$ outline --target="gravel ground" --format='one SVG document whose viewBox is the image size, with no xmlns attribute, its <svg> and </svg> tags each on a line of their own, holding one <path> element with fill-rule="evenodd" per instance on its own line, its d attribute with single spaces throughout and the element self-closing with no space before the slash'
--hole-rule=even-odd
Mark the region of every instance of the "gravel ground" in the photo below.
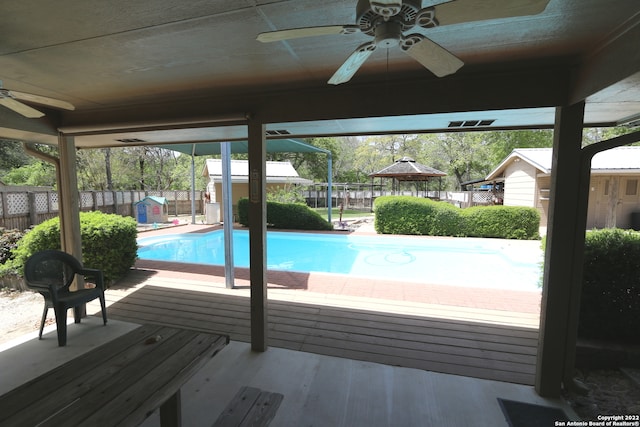
<svg viewBox="0 0 640 427">
<path fill-rule="evenodd" d="M 0 344 L 14 339 L 33 331 L 37 331 L 39 328 L 44 302 L 43 297 L 37 293 L 9 291 L 4 289 L 0 291 Z M 53 310 L 49 310 L 47 321 L 47 325 L 55 321 Z"/>
<path fill-rule="evenodd" d="M 580 373 L 578 379 L 584 383 L 590 390 L 587 396 L 571 393 L 565 393 L 564 397 L 569 403 L 577 414 L 584 420 L 597 421 L 598 415 L 640 415 L 640 384 L 631 379 L 631 375 L 638 375 L 640 370 L 627 369 L 628 375 L 618 370 L 597 370 Z"/>
</svg>

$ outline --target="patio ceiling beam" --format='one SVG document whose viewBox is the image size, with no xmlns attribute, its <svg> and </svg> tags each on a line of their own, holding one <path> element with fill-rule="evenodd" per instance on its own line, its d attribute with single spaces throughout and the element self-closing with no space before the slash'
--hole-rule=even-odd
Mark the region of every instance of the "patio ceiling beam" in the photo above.
<svg viewBox="0 0 640 427">
<path fill-rule="evenodd" d="M 42 143 L 54 145 L 58 142 L 58 134 L 56 117 L 55 113 L 48 114 L 40 118 L 27 118 L 4 107 L 0 109 L 0 137 L 2 138 L 33 143 Z"/>
<path fill-rule="evenodd" d="M 586 56 L 577 74 L 576 80 L 577 84 L 571 94 L 570 102 L 574 103 L 584 99 L 597 92 L 626 79 L 639 71 L 640 67 L 640 49 L 638 49 L 638 40 L 640 40 L 640 14 L 637 14 L 617 30 L 617 32 L 606 39 L 605 43 L 599 46 Z"/>
<path fill-rule="evenodd" d="M 508 70 L 492 70 L 472 75 L 461 73 L 439 80 L 417 78 L 387 81 L 382 86 L 378 83 L 340 85 L 329 90 L 323 85 L 293 90 L 272 90 L 253 94 L 227 93 L 216 96 L 204 96 L 190 100 L 172 99 L 166 102 L 125 106 L 115 109 L 96 109 L 63 113 L 60 129 L 67 133 L 84 134 L 122 130 L 160 129 L 164 126 L 183 127 L 201 127 L 207 124 L 216 125 L 243 124 L 253 115 L 259 115 L 264 123 L 281 123 L 316 120 L 347 119 L 437 113 L 461 112 L 540 107 L 553 107 L 567 104 L 569 81 L 574 69 L 567 65 L 518 67 L 512 64 Z M 228 114 L 234 111 L 243 112 L 236 114 Z M 202 111 L 208 111 L 204 117 Z"/>
</svg>

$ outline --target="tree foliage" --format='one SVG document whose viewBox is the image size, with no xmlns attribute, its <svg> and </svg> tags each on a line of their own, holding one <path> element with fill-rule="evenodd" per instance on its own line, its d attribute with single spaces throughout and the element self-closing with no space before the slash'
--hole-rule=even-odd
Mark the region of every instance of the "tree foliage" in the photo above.
<svg viewBox="0 0 640 427">
<path fill-rule="evenodd" d="M 128 147 L 104 149 L 82 150 L 78 151 L 78 183 L 81 190 L 129 190 L 133 189 L 148 190 L 162 190 L 185 189 L 191 188 L 192 165 L 191 156 L 178 153 L 158 147 Z M 205 161 L 205 157 L 194 157 L 194 170 L 196 181 L 196 188 L 204 188 L 206 181 L 202 174 Z"/>
<path fill-rule="evenodd" d="M 431 135 L 427 148 L 427 157 L 434 160 L 432 161 L 439 166 L 431 166 L 446 172 L 453 180 L 452 185 L 457 189 L 461 189 L 461 184 L 468 181 L 485 177 L 491 169 L 492 164 L 489 160 L 489 150 L 487 146 L 486 138 L 487 134 L 483 132 L 474 132 L 472 133 L 452 133 Z"/>
<path fill-rule="evenodd" d="M 488 132 L 485 139 L 489 153 L 488 159 L 492 164 L 494 168 L 515 149 L 520 148 L 545 148 L 552 147 L 553 143 L 553 130 L 523 130 L 521 131 L 510 131 Z"/>
<path fill-rule="evenodd" d="M 0 139 L 0 174 L 3 174 L 11 170 L 25 165 L 30 163 L 34 160 L 25 153 L 21 143 L 17 141 L 2 139 Z"/>
<path fill-rule="evenodd" d="M 51 163 L 39 160 L 36 160 L 31 163 L 25 165 L 11 170 L 3 176 L 2 180 L 5 184 L 12 185 L 43 186 L 56 187 L 56 175 L 55 166 Z"/>
<path fill-rule="evenodd" d="M 552 147 L 553 130 L 522 130 L 518 131 L 503 131 L 426 134 L 404 134 L 362 137 L 336 137 L 308 138 L 305 142 L 330 152 L 332 159 L 332 182 L 337 183 L 368 183 L 372 174 L 406 156 L 418 162 L 447 173 L 442 189 L 459 189 L 464 182 L 483 178 L 516 148 Z M 166 190 L 191 188 L 192 170 L 192 157 L 155 146 L 85 149 L 77 151 L 78 182 L 80 190 Z M 0 140 L 0 179 L 8 184 L 53 186 L 55 182 L 55 168 L 50 164 L 26 155 L 20 142 Z M 267 160 L 289 161 L 302 177 L 318 182 L 328 182 L 327 153 L 267 153 Z M 630 132 L 628 128 L 610 128 L 584 129 L 584 145 L 597 142 Z M 194 157 L 195 188 L 204 188 L 208 180 L 202 173 L 205 163 L 205 156 Z M 246 160 L 247 154 L 234 154 L 233 158 Z M 55 156 L 56 147 L 43 147 Z"/>
</svg>

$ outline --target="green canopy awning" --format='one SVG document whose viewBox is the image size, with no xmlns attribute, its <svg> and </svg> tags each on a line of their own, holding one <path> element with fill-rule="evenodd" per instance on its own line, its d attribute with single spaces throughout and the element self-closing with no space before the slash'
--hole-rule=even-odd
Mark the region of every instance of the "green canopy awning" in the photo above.
<svg viewBox="0 0 640 427">
<path fill-rule="evenodd" d="M 327 150 L 310 145 L 302 141 L 295 139 L 274 139 L 266 141 L 266 151 L 270 153 L 280 152 L 327 153 Z M 196 143 L 168 144 L 158 145 L 159 147 L 187 154 L 192 154 L 197 156 L 221 154 L 221 142 L 200 142 Z M 231 153 L 248 153 L 248 141 L 230 141 Z"/>
</svg>

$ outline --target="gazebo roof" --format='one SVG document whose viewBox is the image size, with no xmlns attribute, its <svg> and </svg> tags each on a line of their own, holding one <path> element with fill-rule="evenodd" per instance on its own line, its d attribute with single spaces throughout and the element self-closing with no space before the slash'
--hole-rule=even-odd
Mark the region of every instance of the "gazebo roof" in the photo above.
<svg viewBox="0 0 640 427">
<path fill-rule="evenodd" d="M 392 165 L 386 167 L 379 171 L 368 175 L 371 177 L 384 177 L 395 178 L 401 181 L 424 181 L 434 177 L 446 176 L 446 173 L 428 166 L 417 163 L 414 159 L 405 156 L 400 159 L 395 161 Z"/>
</svg>

